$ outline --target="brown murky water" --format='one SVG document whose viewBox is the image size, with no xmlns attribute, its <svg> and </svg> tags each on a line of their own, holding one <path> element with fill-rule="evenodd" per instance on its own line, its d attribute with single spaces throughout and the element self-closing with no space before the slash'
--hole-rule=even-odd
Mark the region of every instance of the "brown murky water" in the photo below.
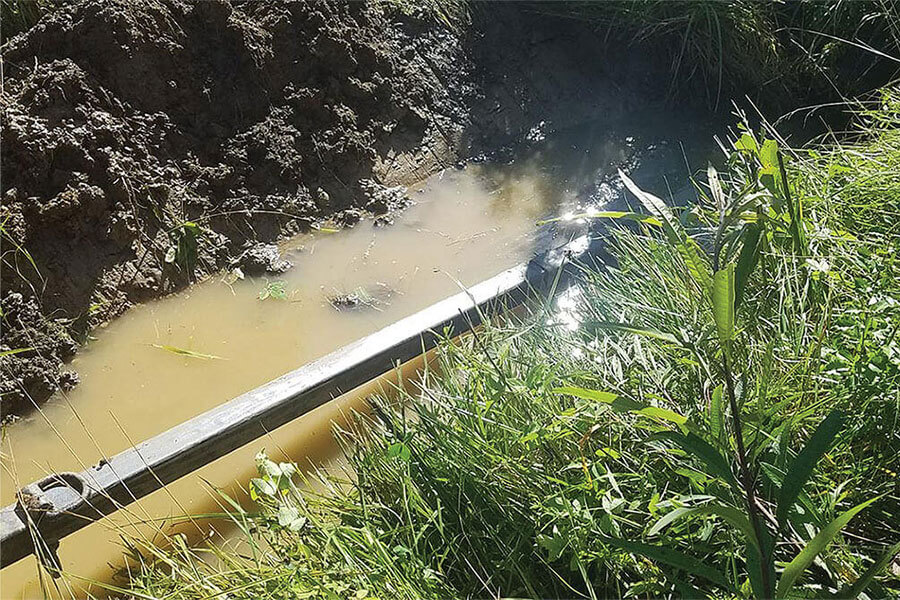
<svg viewBox="0 0 900 600">
<path fill-rule="evenodd" d="M 220 278 L 211 279 L 183 293 L 135 308 L 99 332 L 71 363 L 81 376 L 81 384 L 67 395 L 54 397 L 40 412 L 9 426 L 3 443 L 0 503 L 13 503 L 16 488 L 54 471 L 80 470 L 328 352 L 524 260 L 535 251 L 538 219 L 578 210 L 601 178 L 634 156 L 631 139 L 608 135 L 583 141 L 576 145 L 566 138 L 507 166 L 472 166 L 462 171 L 448 170 L 410 190 L 416 204 L 398 216 L 395 226 L 376 228 L 369 221 L 338 233 L 299 236 L 284 247 L 295 268 L 278 277 L 239 280 L 229 285 Z M 62 540 L 59 554 L 69 577 L 42 591 L 34 557 L 1 571 L 2 598 L 85 596 L 86 578 L 109 581 L 115 564 L 121 564 L 120 533 L 158 539 L 174 530 L 163 517 L 221 511 L 208 484 L 236 494 L 252 474 L 254 454 L 263 447 L 283 460 L 320 464 L 335 456 L 330 425 L 380 384 L 375 381 L 360 392 L 343 397 L 151 495 L 123 511 Z M 369 306 L 338 312 L 328 300 L 336 294 L 354 294 Z M 261 290 L 276 281 L 283 282 L 286 298 L 259 300 Z M 157 347 L 168 345 L 222 358 L 206 360 L 182 356 Z M 211 522 L 181 525 L 182 531 L 209 533 Z"/>
</svg>

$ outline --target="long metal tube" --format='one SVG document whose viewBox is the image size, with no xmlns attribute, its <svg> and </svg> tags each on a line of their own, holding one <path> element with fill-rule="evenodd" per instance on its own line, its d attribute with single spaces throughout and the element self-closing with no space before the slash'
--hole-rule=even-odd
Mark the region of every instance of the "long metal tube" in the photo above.
<svg viewBox="0 0 900 600">
<path fill-rule="evenodd" d="M 587 251 L 588 241 L 584 236 L 564 246 L 543 253 L 533 259 L 437 303 L 179 425 L 82 472 L 54 474 L 19 491 L 17 504 L 0 509 L 0 569 L 36 552 L 35 539 L 43 546 L 37 554 L 54 557 L 60 539 L 299 417 L 321 405 L 385 373 L 434 346 L 446 329 L 458 334 L 480 323 L 492 303 L 500 308 L 518 305 L 532 292 L 545 293 L 555 284 L 567 257 Z"/>
</svg>

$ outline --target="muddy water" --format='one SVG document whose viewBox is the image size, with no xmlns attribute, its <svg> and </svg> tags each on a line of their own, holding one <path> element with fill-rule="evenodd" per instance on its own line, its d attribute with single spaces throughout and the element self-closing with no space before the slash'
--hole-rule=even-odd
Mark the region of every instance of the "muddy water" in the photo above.
<svg viewBox="0 0 900 600">
<path fill-rule="evenodd" d="M 635 159 L 637 143 L 625 134 L 590 135 L 590 129 L 549 140 L 527 156 L 505 165 L 474 165 L 462 170 L 446 170 L 409 191 L 416 204 L 398 216 L 394 225 L 380 228 L 366 221 L 349 230 L 300 236 L 286 244 L 284 253 L 296 266 L 281 276 L 228 281 L 218 276 L 177 295 L 135 308 L 100 332 L 71 363 L 81 376 L 80 386 L 65 396 L 54 397 L 41 411 L 8 427 L 4 441 L 0 503 L 13 503 L 15 488 L 54 471 L 80 470 L 328 352 L 530 257 L 541 243 L 537 219 L 577 211 L 603 191 L 597 184 L 617 167 Z M 33 557 L 2 571 L 0 594 L 4 598 L 85 595 L 86 578 L 109 581 L 121 555 L 120 534 L 159 539 L 175 530 L 165 517 L 221 511 L 208 484 L 240 495 L 240 484 L 251 476 L 253 454 L 264 447 L 274 456 L 303 463 L 321 463 L 336 455 L 329 428 L 351 407 L 359 405 L 358 395 L 350 394 L 147 497 L 124 511 L 63 540 L 60 551 L 63 567 L 73 575 L 42 590 Z M 199 521 L 178 526 L 180 531 L 208 534 L 215 523 Z M 218 357 L 205 359 L 172 353 L 166 346 Z M 330 300 L 344 296 L 359 305 L 337 310 Z M 265 289 L 284 289 L 284 298 L 259 299 Z"/>
</svg>

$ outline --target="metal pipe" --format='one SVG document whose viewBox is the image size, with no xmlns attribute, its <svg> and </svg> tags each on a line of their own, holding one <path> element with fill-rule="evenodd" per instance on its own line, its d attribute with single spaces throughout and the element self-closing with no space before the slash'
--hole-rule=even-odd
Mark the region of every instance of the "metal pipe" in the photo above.
<svg viewBox="0 0 900 600">
<path fill-rule="evenodd" d="M 17 492 L 18 502 L 0 510 L 0 569 L 35 552 L 34 540 L 42 540 L 38 555 L 54 559 L 47 566 L 59 568 L 55 555 L 60 539 L 301 416 L 323 404 L 379 376 L 436 345 L 443 332 L 449 329 L 458 334 L 480 323 L 490 304 L 503 308 L 521 304 L 531 292 L 545 293 L 555 285 L 568 258 L 588 251 L 588 238 L 583 236 L 439 302 L 185 422 L 80 473 L 56 473 Z"/>
</svg>

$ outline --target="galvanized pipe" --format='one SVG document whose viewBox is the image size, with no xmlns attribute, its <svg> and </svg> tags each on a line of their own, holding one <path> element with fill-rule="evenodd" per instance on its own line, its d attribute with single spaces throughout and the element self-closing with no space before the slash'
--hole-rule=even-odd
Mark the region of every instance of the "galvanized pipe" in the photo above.
<svg viewBox="0 0 900 600">
<path fill-rule="evenodd" d="M 458 334 L 479 323 L 492 304 L 500 308 L 518 305 L 532 292 L 547 293 L 555 283 L 567 259 L 588 250 L 588 238 L 581 237 L 437 303 L 183 423 L 82 472 L 54 474 L 19 491 L 17 503 L 0 510 L 0 569 L 35 552 L 34 540 L 41 540 L 40 555 L 54 557 L 60 539 L 70 534 L 332 400 L 432 348 L 446 329 Z"/>
</svg>

